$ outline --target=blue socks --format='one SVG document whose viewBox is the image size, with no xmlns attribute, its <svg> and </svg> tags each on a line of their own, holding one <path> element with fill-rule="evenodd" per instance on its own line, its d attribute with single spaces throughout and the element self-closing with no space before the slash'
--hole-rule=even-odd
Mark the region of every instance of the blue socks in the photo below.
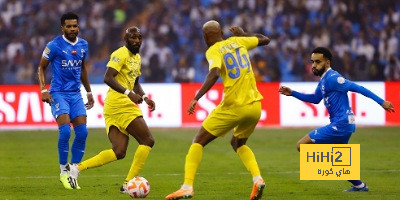
<svg viewBox="0 0 400 200">
<path fill-rule="evenodd" d="M 70 125 L 68 124 L 64 124 L 59 127 L 59 132 L 58 147 L 59 159 L 59 163 L 62 165 L 66 165 L 68 161 L 69 146 L 70 132 Z"/>
<path fill-rule="evenodd" d="M 72 154 L 71 163 L 75 163 L 76 164 L 80 162 L 81 162 L 84 152 L 86 143 L 86 139 L 88 134 L 88 132 L 86 124 L 82 124 L 75 127 L 74 126 L 75 138 L 72 145 L 72 150 L 71 148 Z"/>
<path fill-rule="evenodd" d="M 71 163 L 77 163 L 81 162 L 84 152 L 85 148 L 86 140 L 88 133 L 87 129 L 86 124 L 82 124 L 75 127 L 74 126 L 75 138 L 73 142 L 71 150 L 72 154 Z M 69 145 L 69 141 L 71 134 L 70 124 L 64 124 L 59 127 L 58 151 L 59 155 L 59 161 L 60 165 L 66 165 L 68 162 Z"/>
</svg>

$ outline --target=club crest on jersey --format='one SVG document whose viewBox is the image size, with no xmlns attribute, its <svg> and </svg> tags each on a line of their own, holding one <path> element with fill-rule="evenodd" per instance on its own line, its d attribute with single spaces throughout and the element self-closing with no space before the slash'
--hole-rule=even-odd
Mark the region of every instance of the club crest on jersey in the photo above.
<svg viewBox="0 0 400 200">
<path fill-rule="evenodd" d="M 343 84 L 345 81 L 346 80 L 342 77 L 338 77 L 337 80 L 337 81 L 339 84 Z"/>
<path fill-rule="evenodd" d="M 114 56 L 113 56 L 111 60 L 114 62 L 119 63 L 120 61 L 120 59 L 118 57 Z"/>
<path fill-rule="evenodd" d="M 83 49 L 81 49 L 81 57 L 82 59 L 85 53 L 85 50 Z"/>
</svg>

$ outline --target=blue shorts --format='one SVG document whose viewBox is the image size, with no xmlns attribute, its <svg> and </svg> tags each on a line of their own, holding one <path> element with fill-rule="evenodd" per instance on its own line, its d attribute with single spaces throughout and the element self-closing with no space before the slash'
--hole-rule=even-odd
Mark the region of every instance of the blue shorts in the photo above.
<svg viewBox="0 0 400 200">
<path fill-rule="evenodd" d="M 329 125 L 315 129 L 312 131 L 308 133 L 308 134 L 312 141 L 316 144 L 348 144 L 348 142 L 352 134 L 355 130 L 355 124 L 329 124 Z"/>
<path fill-rule="evenodd" d="M 71 120 L 79 116 L 86 116 L 86 111 L 84 103 L 80 92 L 52 92 L 50 93 L 54 101 L 51 105 L 51 108 L 52 114 L 55 119 L 62 114 L 68 114 Z"/>
</svg>

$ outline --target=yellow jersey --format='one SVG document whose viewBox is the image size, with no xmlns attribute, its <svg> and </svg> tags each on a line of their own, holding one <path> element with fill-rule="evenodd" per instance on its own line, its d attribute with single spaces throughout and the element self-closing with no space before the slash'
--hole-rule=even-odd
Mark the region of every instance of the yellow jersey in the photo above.
<svg viewBox="0 0 400 200">
<path fill-rule="evenodd" d="M 209 70 L 215 67 L 221 68 L 220 74 L 224 87 L 224 99 L 220 104 L 227 107 L 234 106 L 241 106 L 249 104 L 256 101 L 260 101 L 263 97 L 257 89 L 255 78 L 252 68 L 248 53 L 248 50 L 257 47 L 258 43 L 258 37 L 231 37 L 225 40 L 220 41 L 211 46 L 206 52 L 206 58 L 209 64 Z"/>
<path fill-rule="evenodd" d="M 107 67 L 111 67 L 119 72 L 115 77 L 115 79 L 120 85 L 129 90 L 132 91 L 136 80 L 141 74 L 141 58 L 139 54 L 133 54 L 126 48 L 128 47 L 123 46 L 118 49 L 111 54 L 109 62 L 107 63 Z M 108 91 L 105 101 L 105 106 L 116 107 L 122 107 L 128 105 L 134 104 L 127 95 L 118 92 L 111 88 Z"/>
</svg>

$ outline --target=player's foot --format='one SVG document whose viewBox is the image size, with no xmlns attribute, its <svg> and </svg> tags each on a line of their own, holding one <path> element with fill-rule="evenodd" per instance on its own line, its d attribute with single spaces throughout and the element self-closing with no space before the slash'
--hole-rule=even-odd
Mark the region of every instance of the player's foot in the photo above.
<svg viewBox="0 0 400 200">
<path fill-rule="evenodd" d="M 76 164 L 68 164 L 67 166 L 69 169 L 69 174 L 68 181 L 72 188 L 77 189 L 81 189 L 78 184 L 77 178 L 78 178 L 80 170 L 78 169 Z"/>
<path fill-rule="evenodd" d="M 253 184 L 253 188 L 250 196 L 250 200 L 257 200 L 261 199 L 263 191 L 263 189 L 264 189 L 266 185 L 263 179 L 261 178 L 260 178 Z"/>
<path fill-rule="evenodd" d="M 366 183 L 364 186 L 365 187 L 359 188 L 358 188 L 354 186 L 352 186 L 352 187 L 348 189 L 343 191 L 344 192 L 368 192 L 369 190 L 368 186 L 367 185 Z"/>
<path fill-rule="evenodd" d="M 127 183 L 126 183 L 122 184 L 122 186 L 120 188 L 120 192 L 124 194 L 128 194 Z"/>
<path fill-rule="evenodd" d="M 70 184 L 68 180 L 69 175 L 67 174 L 69 173 L 63 173 L 65 174 L 60 174 L 60 182 L 63 184 L 64 188 L 69 189 L 73 189 Z"/>
<path fill-rule="evenodd" d="M 180 188 L 182 189 L 180 189 L 175 192 L 170 194 L 165 197 L 166 200 L 170 200 L 185 199 L 192 198 L 194 194 L 193 189 L 194 188 L 186 189 Z"/>
</svg>

